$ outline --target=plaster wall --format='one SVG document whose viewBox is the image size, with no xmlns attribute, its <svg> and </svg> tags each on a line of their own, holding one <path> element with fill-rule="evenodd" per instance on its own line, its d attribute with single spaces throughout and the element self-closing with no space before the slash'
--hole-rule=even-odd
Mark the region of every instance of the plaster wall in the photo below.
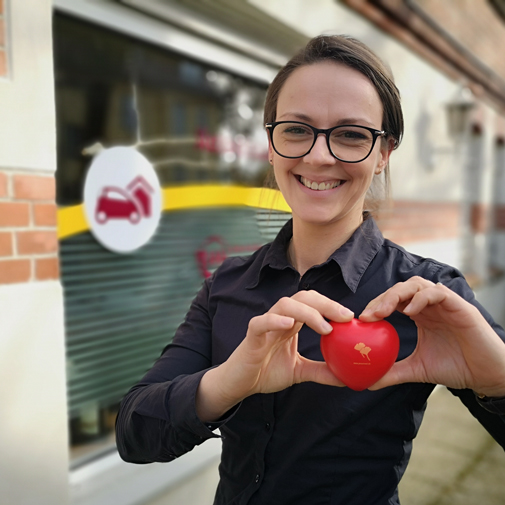
<svg viewBox="0 0 505 505">
<path fill-rule="evenodd" d="M 62 287 L 59 281 L 23 282 L 9 280 L 0 286 L 0 418 L 0 503 L 5 504 L 28 505 L 65 505 L 68 501 L 68 455 L 63 307 Z M 20 188 L 14 188 L 16 177 L 30 175 L 51 179 L 56 167 L 56 147 L 51 23 L 52 15 L 52 4 L 50 0 L 4 0 L 9 73 L 6 78 L 0 79 L 0 108 L 2 115 L 0 126 L 0 171 L 3 181 L 10 181 L 2 191 L 3 209 L 12 209 L 12 197 Z M 14 224 L 7 224 L 0 229 L 5 237 L 12 237 L 12 257 L 17 259 L 19 244 L 18 231 Z M 13 216 L 3 215 L 3 224 L 15 220 Z M 8 268 L 13 268 L 14 260 L 9 260 Z"/>
<path fill-rule="evenodd" d="M 0 167 L 43 170 L 53 172 L 56 165 L 56 149 L 52 44 L 51 26 L 52 10 L 52 0 L 6 0 L 7 42 L 9 65 L 9 76 L 0 80 L 0 109 L 2 113 L 2 120 L 0 124 Z"/>
<path fill-rule="evenodd" d="M 448 136 L 446 121 L 446 104 L 450 102 L 458 88 L 458 83 L 452 82 L 436 69 L 429 65 L 398 42 L 346 7 L 332 0 L 319 0 L 316 8 L 307 8 L 307 3 L 302 0 L 250 0 L 254 5 L 310 37 L 325 33 L 346 34 L 356 37 L 371 47 L 392 69 L 396 83 L 401 93 L 405 124 L 405 135 L 402 143 L 391 159 L 392 197 L 397 200 L 440 201 L 458 201 L 463 195 L 461 171 L 457 164 L 454 141 Z"/>
<path fill-rule="evenodd" d="M 0 286 L 0 405 L 0 455 L 0 502 L 4 504 L 29 505 L 63 505 L 67 503 L 68 485 L 68 454 L 64 355 L 63 344 L 63 304 L 61 287 L 59 281 L 49 281 Z"/>
</svg>

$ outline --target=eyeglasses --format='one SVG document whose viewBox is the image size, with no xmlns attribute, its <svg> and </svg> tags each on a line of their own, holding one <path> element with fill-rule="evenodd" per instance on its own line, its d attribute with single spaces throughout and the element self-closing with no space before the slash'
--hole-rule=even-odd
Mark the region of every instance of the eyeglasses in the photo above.
<svg viewBox="0 0 505 505">
<path fill-rule="evenodd" d="M 372 151 L 378 137 L 385 137 L 388 133 L 375 129 L 357 125 L 341 125 L 326 129 L 319 129 L 305 123 L 296 121 L 280 121 L 268 123 L 264 126 L 269 130 L 272 146 L 276 153 L 285 158 L 300 158 L 308 154 L 314 146 L 319 134 L 324 134 L 331 154 L 340 161 L 350 163 L 357 163 L 366 159 Z"/>
</svg>

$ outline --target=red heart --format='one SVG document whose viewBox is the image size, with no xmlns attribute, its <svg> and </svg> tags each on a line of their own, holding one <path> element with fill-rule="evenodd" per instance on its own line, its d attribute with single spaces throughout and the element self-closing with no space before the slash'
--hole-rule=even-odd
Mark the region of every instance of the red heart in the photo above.
<svg viewBox="0 0 505 505">
<path fill-rule="evenodd" d="M 398 355 L 399 349 L 399 337 L 394 327 L 385 320 L 374 322 L 363 322 L 356 319 L 346 323 L 340 323 L 330 322 L 334 329 L 327 335 L 322 335 L 320 344 L 323 356 L 333 374 L 348 387 L 356 391 L 362 391 L 377 382 L 393 365 Z"/>
</svg>

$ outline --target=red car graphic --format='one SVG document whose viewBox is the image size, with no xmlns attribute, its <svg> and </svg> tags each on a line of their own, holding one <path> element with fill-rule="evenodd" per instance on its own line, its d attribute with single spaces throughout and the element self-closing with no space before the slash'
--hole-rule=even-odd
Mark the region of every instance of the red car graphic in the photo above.
<svg viewBox="0 0 505 505">
<path fill-rule="evenodd" d="M 127 187 L 127 190 L 117 187 L 111 186 L 104 187 L 97 201 L 95 212 L 95 219 L 100 224 L 104 224 L 110 219 L 127 219 L 133 224 L 137 224 L 142 217 L 151 217 L 151 197 L 150 193 L 154 191 L 144 178 L 140 176 L 134 179 Z"/>
</svg>

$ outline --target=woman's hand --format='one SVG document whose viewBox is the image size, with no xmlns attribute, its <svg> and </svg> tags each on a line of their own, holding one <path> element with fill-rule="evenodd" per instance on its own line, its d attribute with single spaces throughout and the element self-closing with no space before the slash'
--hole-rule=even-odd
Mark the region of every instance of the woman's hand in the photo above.
<svg viewBox="0 0 505 505">
<path fill-rule="evenodd" d="M 468 388 L 487 396 L 505 396 L 505 344 L 499 337 L 476 308 L 447 287 L 419 277 L 414 277 L 405 282 L 397 284 L 369 303 L 359 319 L 368 322 L 383 319 L 396 310 L 410 317 L 415 323 L 418 329 L 418 343 L 414 352 L 407 358 L 394 364 L 390 371 L 370 389 L 377 389 L 391 385 L 408 382 L 422 382 L 440 384 L 457 389 Z"/>
<path fill-rule="evenodd" d="M 352 319 L 353 314 L 350 310 L 314 291 L 301 291 L 289 298 L 282 298 L 265 314 L 252 318 L 245 338 L 225 363 L 207 372 L 202 379 L 197 394 L 197 412 L 201 420 L 208 421 L 221 417 L 225 412 L 245 398 L 257 393 L 270 393 L 280 391 L 294 384 L 309 381 L 330 385 L 344 386 L 330 371 L 325 362 L 313 361 L 303 357 L 298 352 L 298 332 L 305 323 L 319 334 L 326 334 L 333 330 L 325 318 L 338 322 L 346 322 Z"/>
</svg>

